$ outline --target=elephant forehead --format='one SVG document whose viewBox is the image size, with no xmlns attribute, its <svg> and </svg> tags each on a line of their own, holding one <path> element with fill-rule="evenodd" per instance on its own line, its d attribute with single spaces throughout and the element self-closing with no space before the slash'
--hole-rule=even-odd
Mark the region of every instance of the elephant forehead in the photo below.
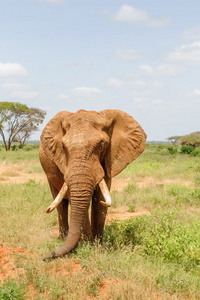
<svg viewBox="0 0 200 300">
<path fill-rule="evenodd" d="M 100 130 L 95 129 L 94 127 L 92 128 L 88 128 L 88 130 L 85 126 L 74 130 L 71 128 L 69 129 L 64 136 L 62 140 L 64 143 L 72 146 L 79 145 L 82 147 L 85 145 L 90 144 L 97 143 L 101 141 L 102 140 L 106 140 L 106 142 L 108 138 L 106 133 Z"/>
<path fill-rule="evenodd" d="M 68 124 L 70 124 L 72 128 L 73 127 L 82 127 L 83 129 L 87 128 L 98 127 L 103 127 L 106 125 L 107 121 L 107 119 L 101 114 L 97 112 L 93 111 L 85 111 L 81 110 L 69 116 L 69 117 L 67 120 Z"/>
</svg>

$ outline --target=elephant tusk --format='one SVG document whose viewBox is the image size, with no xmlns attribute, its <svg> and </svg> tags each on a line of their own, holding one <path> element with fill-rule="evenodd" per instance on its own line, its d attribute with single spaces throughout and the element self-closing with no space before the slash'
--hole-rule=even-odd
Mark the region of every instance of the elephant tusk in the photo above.
<svg viewBox="0 0 200 300">
<path fill-rule="evenodd" d="M 68 188 L 67 184 L 65 183 L 64 183 L 57 196 L 49 207 L 47 208 L 46 213 L 49 213 L 53 211 L 62 201 L 64 197 L 66 192 L 67 192 Z"/>
<path fill-rule="evenodd" d="M 109 190 L 106 183 L 104 179 L 102 179 L 99 184 L 100 189 L 104 197 L 105 201 L 104 203 L 104 201 L 100 201 L 101 204 L 106 207 L 110 207 L 111 205 L 111 198 Z"/>
</svg>

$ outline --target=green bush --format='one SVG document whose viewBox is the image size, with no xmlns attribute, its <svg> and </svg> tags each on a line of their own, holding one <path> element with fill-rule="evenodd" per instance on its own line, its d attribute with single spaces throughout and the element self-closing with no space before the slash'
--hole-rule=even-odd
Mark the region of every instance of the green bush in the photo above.
<svg viewBox="0 0 200 300">
<path fill-rule="evenodd" d="M 25 148 L 22 148 L 26 151 L 30 151 L 34 149 L 34 146 L 30 144 L 23 147 Z"/>
<path fill-rule="evenodd" d="M 190 156 L 200 156 L 200 150 L 193 150 L 190 154 Z"/>
<path fill-rule="evenodd" d="M 189 154 L 194 151 L 194 147 L 192 146 L 182 146 L 181 148 L 181 152 L 180 150 L 181 154 Z"/>
<path fill-rule="evenodd" d="M 106 226 L 104 234 L 104 241 L 111 244 L 115 248 L 127 245 L 137 246 L 139 250 L 144 255 L 159 257 L 167 261 L 180 264 L 186 270 L 191 270 L 200 265 L 200 221 L 188 216 L 188 220 L 184 220 L 181 212 L 172 212 L 170 211 L 166 212 L 158 211 L 149 216 L 144 216 L 122 221 L 116 220 Z M 199 194 L 195 196 L 199 196 Z"/>
<path fill-rule="evenodd" d="M 11 150 L 14 151 L 15 151 L 19 150 L 19 146 L 15 145 L 13 145 L 12 147 L 11 145 Z"/>
<path fill-rule="evenodd" d="M 169 153 L 173 155 L 173 154 L 177 153 L 177 148 L 175 148 L 172 146 L 168 146 L 167 148 L 169 152 Z"/>
</svg>

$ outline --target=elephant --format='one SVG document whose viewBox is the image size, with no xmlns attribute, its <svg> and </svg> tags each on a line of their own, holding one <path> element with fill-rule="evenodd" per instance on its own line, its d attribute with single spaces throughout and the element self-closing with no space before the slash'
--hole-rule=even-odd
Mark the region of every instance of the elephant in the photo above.
<svg viewBox="0 0 200 300">
<path fill-rule="evenodd" d="M 142 128 L 136 120 L 127 113 L 116 109 L 107 109 L 99 112 L 80 110 L 74 113 L 66 111 L 62 111 L 58 113 L 50 120 L 42 131 L 39 152 L 39 156 L 42 167 L 46 175 L 54 201 L 46 211 L 50 212 L 57 207 L 60 236 L 65 238 L 64 244 L 56 250 L 46 255 L 43 260 L 61 257 L 74 250 L 82 236 L 86 236 L 91 242 L 96 238 L 102 240 L 103 233 L 107 211 L 111 203 L 110 191 L 111 179 L 117 175 L 144 151 L 147 136 Z M 68 224 L 68 203 L 70 203 L 70 216 Z M 89 211 L 91 212 L 91 217 L 89 217 Z M 89 208 L 91 202 L 91 210 Z"/>
</svg>

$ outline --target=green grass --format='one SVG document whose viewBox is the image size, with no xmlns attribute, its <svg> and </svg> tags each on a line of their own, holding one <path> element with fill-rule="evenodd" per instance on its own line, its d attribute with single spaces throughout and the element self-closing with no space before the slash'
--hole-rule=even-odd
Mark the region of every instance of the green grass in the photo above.
<svg viewBox="0 0 200 300">
<path fill-rule="evenodd" d="M 97 240 L 93 246 L 85 241 L 81 242 L 73 253 L 62 259 L 46 262 L 41 261 L 42 256 L 60 246 L 63 242 L 51 233 L 58 228 L 57 216 L 56 212 L 49 214 L 44 213 L 52 200 L 48 185 L 32 180 L 22 184 L 0 184 L 0 210 L 1 214 L 0 243 L 9 248 L 22 248 L 26 252 L 10 254 L 13 262 L 24 271 L 19 273 L 14 279 L 8 277 L 0 286 L 0 299 L 129 299 L 200 299 L 200 164 L 199 157 L 178 153 L 170 154 L 166 145 L 148 145 L 144 153 L 132 164 L 118 176 L 122 179 L 130 181 L 122 191 L 112 191 L 113 204 L 110 212 L 119 210 L 132 211 L 149 210 L 150 214 L 122 221 L 115 220 L 106 225 L 103 243 L 99 244 Z M 22 150 L 6 152 L 0 150 L 0 163 L 16 166 L 25 172 L 32 170 L 37 173 L 40 168 L 37 148 L 29 151 Z M 81 267 L 76 273 L 72 268 L 74 263 L 79 263 Z M 108 283 L 103 291 L 102 288 L 106 282 Z M 140 185 L 140 182 L 149 183 L 145 185 Z"/>
<path fill-rule="evenodd" d="M 0 299 L 5 300 L 19 300 L 24 299 L 24 294 L 25 296 L 26 290 L 25 283 L 18 283 L 13 279 L 10 278 L 0 286 Z"/>
</svg>

